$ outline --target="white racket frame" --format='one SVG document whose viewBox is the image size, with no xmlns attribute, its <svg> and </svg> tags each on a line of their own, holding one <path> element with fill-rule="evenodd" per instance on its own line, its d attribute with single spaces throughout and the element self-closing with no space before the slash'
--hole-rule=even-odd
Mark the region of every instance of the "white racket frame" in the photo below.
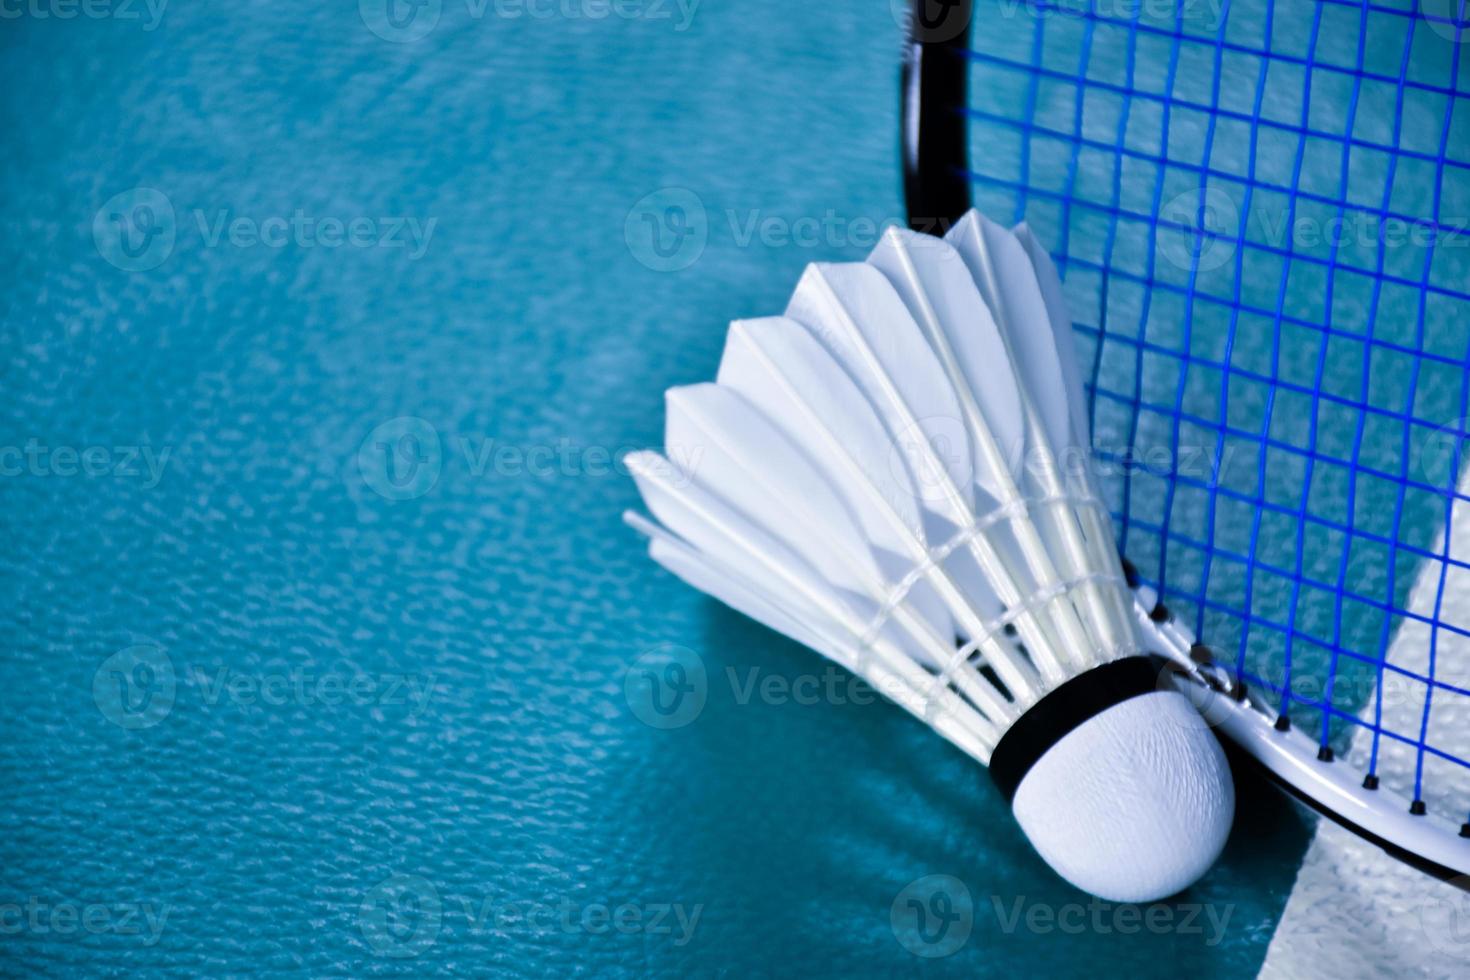
<svg viewBox="0 0 1470 980">
<path fill-rule="evenodd" d="M 1230 672 L 1216 662 L 1196 660 L 1201 650 L 1190 631 L 1172 617 L 1153 618 L 1159 602 L 1153 591 L 1144 585 L 1135 590 L 1135 609 L 1138 626 L 1147 646 L 1181 669 L 1166 671 L 1174 687 L 1189 697 L 1211 725 L 1260 763 L 1280 786 L 1303 803 L 1417 869 L 1470 890 L 1470 837 L 1462 836 L 1463 828 L 1433 813 L 1413 814 L 1409 799 L 1382 784 L 1371 790 L 1363 786 L 1364 773 L 1340 756 L 1326 761 L 1318 757 L 1319 743 L 1295 727 L 1276 728 L 1277 712 L 1240 685 Z"/>
</svg>

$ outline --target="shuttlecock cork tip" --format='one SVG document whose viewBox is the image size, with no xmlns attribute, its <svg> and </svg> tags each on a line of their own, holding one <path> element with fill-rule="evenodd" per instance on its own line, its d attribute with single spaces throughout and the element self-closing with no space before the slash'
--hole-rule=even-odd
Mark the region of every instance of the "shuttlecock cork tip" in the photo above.
<svg viewBox="0 0 1470 980">
<path fill-rule="evenodd" d="M 1215 863 L 1228 837 L 1234 817 L 1234 788 L 1229 766 L 1218 741 L 1196 709 L 1177 691 L 1157 688 L 1149 661 L 1137 656 L 1088 671 L 1052 692 L 1018 721 L 997 746 L 990 769 L 999 787 L 1010 795 L 1014 815 L 1033 846 L 1058 874 L 1080 889 L 1112 901 L 1149 902 L 1177 894 L 1198 880 Z"/>
</svg>

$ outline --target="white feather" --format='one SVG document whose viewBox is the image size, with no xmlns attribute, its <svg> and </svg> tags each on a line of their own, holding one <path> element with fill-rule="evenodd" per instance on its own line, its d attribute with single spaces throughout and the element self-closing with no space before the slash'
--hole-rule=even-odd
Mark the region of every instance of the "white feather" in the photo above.
<svg viewBox="0 0 1470 980">
<path fill-rule="evenodd" d="M 945 238 L 956 244 L 981 291 L 1003 339 L 1020 386 L 1027 450 L 1024 476 L 1033 485 L 1034 497 L 1050 502 L 1038 508 L 1040 532 L 1068 578 L 1093 577 L 1078 591 L 1077 602 L 1110 658 L 1137 652 L 1138 642 L 1121 584 L 1121 570 L 1110 537 L 1104 540 L 1105 519 L 1087 470 L 1085 455 L 1069 470 L 1078 478 L 1068 485 L 1056 449 L 1077 450 L 1074 399 L 1080 397 L 1080 379 L 1069 337 L 1061 333 L 1058 323 L 1068 318 L 1049 309 L 1030 253 L 1017 235 L 972 211 Z"/>
<path fill-rule="evenodd" d="M 821 630 L 827 622 L 855 648 L 847 664 L 874 683 L 884 693 L 934 724 L 954 725 L 980 741 L 982 757 L 986 759 L 1002 724 L 1015 717 L 991 691 L 983 696 L 996 704 L 990 717 L 964 706 L 883 631 L 873 634 L 866 619 L 849 604 L 851 598 L 831 587 L 801 557 L 693 481 L 688 474 L 660 455 L 644 451 L 629 454 L 624 461 L 654 516 L 706 558 L 705 565 L 759 596 L 767 609 L 780 606 L 784 594 L 817 613 L 813 627 Z M 896 678 L 899 688 L 886 681 Z"/>
<path fill-rule="evenodd" d="M 860 519 L 890 580 L 896 580 L 927 560 L 929 548 L 913 482 L 905 462 L 872 407 L 831 353 L 793 320 L 774 318 L 732 323 L 718 377 L 720 386 L 737 390 L 760 406 L 833 482 Z M 1032 666 L 991 633 L 1004 608 L 976 565 L 959 557 L 930 567 L 910 593 L 916 606 L 947 602 L 963 635 L 980 640 L 980 649 L 1017 699 L 1028 703 L 1040 694 L 1039 680 Z"/>
</svg>

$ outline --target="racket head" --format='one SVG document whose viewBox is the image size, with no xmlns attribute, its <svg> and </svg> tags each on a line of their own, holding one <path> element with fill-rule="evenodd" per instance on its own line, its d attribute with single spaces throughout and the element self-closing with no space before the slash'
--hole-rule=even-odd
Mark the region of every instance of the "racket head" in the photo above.
<svg viewBox="0 0 1470 980">
<path fill-rule="evenodd" d="M 999 221 L 1027 221 L 1055 258 L 1065 283 L 1087 387 L 1097 463 L 1124 551 L 1137 567 L 1145 609 L 1161 601 L 1181 635 L 1202 639 L 1251 714 L 1223 727 L 1301 798 L 1347 824 L 1356 805 L 1384 810 L 1385 821 L 1357 831 L 1440 870 L 1470 874 L 1470 752 L 1470 481 L 1464 465 L 1470 421 L 1470 12 L 1461 0 L 1395 4 L 1344 1 L 1132 4 L 976 1 L 935 32 L 934 0 L 915 0 L 906 55 L 903 132 L 910 215 L 916 227 L 953 222 L 972 204 Z M 1266 757 L 1281 749 L 1303 765 L 1274 770 Z M 1335 796 L 1316 776 L 1347 787 Z"/>
</svg>

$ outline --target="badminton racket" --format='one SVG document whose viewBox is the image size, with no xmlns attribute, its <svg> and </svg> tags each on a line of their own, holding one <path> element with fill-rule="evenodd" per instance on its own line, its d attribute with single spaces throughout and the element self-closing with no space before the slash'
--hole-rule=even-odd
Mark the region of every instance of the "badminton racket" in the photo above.
<svg viewBox="0 0 1470 980">
<path fill-rule="evenodd" d="M 1293 796 L 1404 861 L 1445 880 L 1470 875 L 1470 480 L 1464 464 L 1470 403 L 1470 4 L 1465 0 L 975 0 L 913 0 L 908 11 L 902 98 L 902 147 L 909 221 L 917 230 L 940 231 L 974 205 L 997 219 L 1025 220 L 1052 254 L 1063 276 L 1088 392 L 1095 462 L 1110 499 L 1146 635 L 1210 720 Z"/>
</svg>

